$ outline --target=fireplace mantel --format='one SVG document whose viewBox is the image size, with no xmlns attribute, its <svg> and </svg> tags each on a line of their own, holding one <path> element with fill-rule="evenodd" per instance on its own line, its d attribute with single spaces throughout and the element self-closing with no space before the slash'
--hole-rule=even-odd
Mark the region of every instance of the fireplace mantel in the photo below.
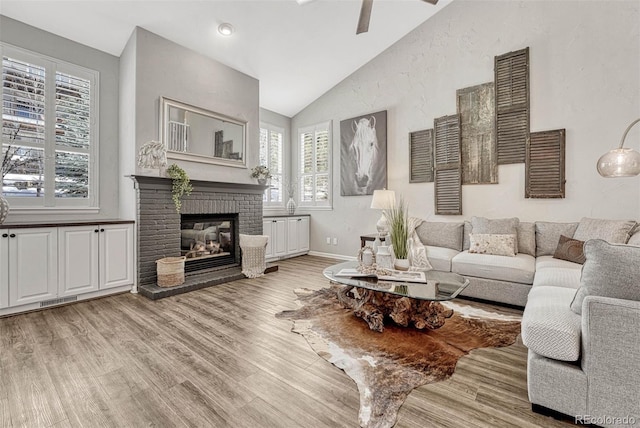
<svg viewBox="0 0 640 428">
<path fill-rule="evenodd" d="M 197 180 L 190 180 L 195 191 L 222 192 L 228 192 L 239 191 L 243 193 L 262 194 L 268 186 L 264 185 L 242 183 L 220 182 Z M 129 176 L 133 181 L 137 190 L 141 185 L 148 189 L 157 188 L 162 188 L 172 185 L 172 179 L 167 177 L 136 175 Z"/>
</svg>

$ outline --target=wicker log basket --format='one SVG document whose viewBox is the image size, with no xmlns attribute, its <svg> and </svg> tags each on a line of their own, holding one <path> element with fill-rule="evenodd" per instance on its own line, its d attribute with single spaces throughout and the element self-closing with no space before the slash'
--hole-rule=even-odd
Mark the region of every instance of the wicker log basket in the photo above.
<svg viewBox="0 0 640 428">
<path fill-rule="evenodd" d="M 166 257 L 156 261 L 157 267 L 157 285 L 160 287 L 171 287 L 183 284 L 185 280 L 184 271 L 185 261 L 186 257 L 182 256 L 178 257 Z"/>
</svg>

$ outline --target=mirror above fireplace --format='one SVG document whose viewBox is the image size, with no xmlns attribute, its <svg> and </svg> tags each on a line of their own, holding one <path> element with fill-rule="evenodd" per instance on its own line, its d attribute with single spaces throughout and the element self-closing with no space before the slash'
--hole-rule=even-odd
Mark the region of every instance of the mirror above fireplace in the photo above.
<svg viewBox="0 0 640 428">
<path fill-rule="evenodd" d="M 231 118 L 224 115 L 163 97 L 160 98 L 160 137 L 167 150 L 167 158 L 184 160 L 246 168 L 245 152 L 246 144 L 246 122 Z"/>
</svg>

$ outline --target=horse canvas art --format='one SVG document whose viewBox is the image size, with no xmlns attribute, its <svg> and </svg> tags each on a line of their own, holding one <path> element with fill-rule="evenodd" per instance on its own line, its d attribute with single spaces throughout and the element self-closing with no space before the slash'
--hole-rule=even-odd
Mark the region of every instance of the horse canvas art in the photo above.
<svg viewBox="0 0 640 428">
<path fill-rule="evenodd" d="M 341 146 L 341 196 L 372 195 L 374 190 L 386 188 L 387 168 L 386 162 L 387 156 L 386 150 L 387 142 L 386 128 L 387 120 L 387 111 L 383 111 L 340 121 Z"/>
</svg>

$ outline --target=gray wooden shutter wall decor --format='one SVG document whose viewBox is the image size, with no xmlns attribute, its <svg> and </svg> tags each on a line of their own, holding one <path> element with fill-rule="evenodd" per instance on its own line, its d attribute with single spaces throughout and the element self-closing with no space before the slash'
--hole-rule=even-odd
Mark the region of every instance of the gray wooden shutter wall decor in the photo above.
<svg viewBox="0 0 640 428">
<path fill-rule="evenodd" d="M 565 198 L 565 129 L 558 130 L 535 132 L 530 134 L 530 138 L 527 144 L 526 159 L 525 198 Z"/>
<path fill-rule="evenodd" d="M 495 134 L 495 101 L 494 82 L 487 83 L 457 90 L 456 93 L 457 111 L 460 116 L 461 140 L 462 184 L 498 184 L 497 148 Z"/>
<path fill-rule="evenodd" d="M 417 131 L 409 133 L 410 170 L 410 176 L 409 183 L 434 182 L 433 147 L 433 129 Z"/>
<path fill-rule="evenodd" d="M 434 185 L 435 203 L 435 214 L 441 215 L 462 214 L 461 161 L 460 124 L 460 116 L 456 114 L 434 119 L 434 151 L 435 181 Z"/>
<path fill-rule="evenodd" d="M 498 155 L 498 164 L 525 163 L 526 143 L 528 139 L 530 126 L 529 47 L 521 50 L 511 52 L 495 57 L 494 71 L 495 75 L 496 128 Z"/>
</svg>

